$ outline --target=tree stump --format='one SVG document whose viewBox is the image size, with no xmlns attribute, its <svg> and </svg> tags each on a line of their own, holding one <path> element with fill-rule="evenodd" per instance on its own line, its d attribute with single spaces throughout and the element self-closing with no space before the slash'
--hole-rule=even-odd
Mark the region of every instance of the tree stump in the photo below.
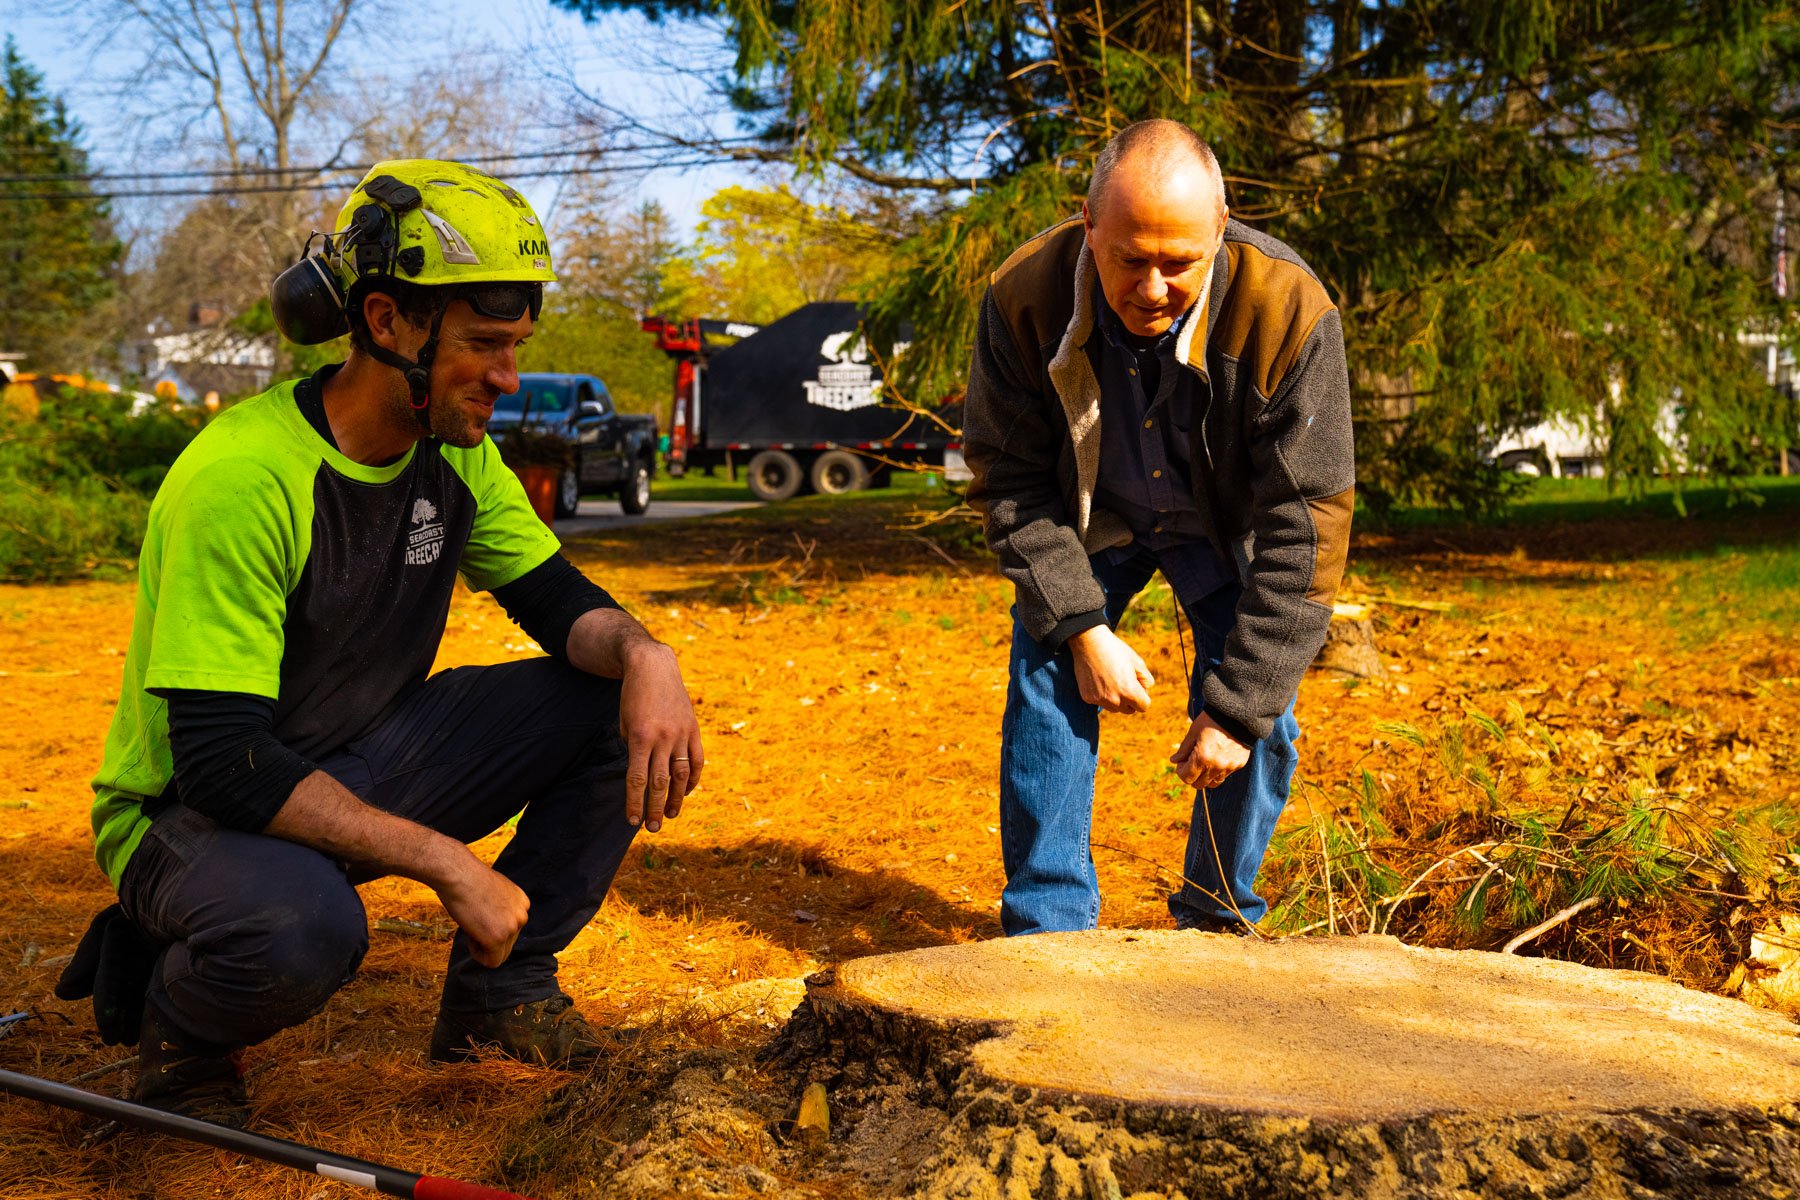
<svg viewBox="0 0 1800 1200">
<path fill-rule="evenodd" d="M 1325 641 L 1313 664 L 1316 668 L 1336 671 L 1363 678 L 1382 678 L 1385 674 L 1381 659 L 1375 644 L 1373 624 L 1366 605 L 1335 603 Z"/>
<path fill-rule="evenodd" d="M 1606 971 L 1543 959 L 1413 948 L 1387 937 L 1267 940 L 1170 931 L 1102 931 L 999 940 L 855 960 L 811 981 L 802 1015 L 839 1063 L 884 1061 L 928 1078 L 952 1117 L 940 1147 L 908 1188 L 916 1196 L 1116 1200 L 1135 1194 L 1187 1197 L 1762 1196 L 1800 1190 L 1800 1036 L 1790 1020 L 1644 974 Z"/>
</svg>

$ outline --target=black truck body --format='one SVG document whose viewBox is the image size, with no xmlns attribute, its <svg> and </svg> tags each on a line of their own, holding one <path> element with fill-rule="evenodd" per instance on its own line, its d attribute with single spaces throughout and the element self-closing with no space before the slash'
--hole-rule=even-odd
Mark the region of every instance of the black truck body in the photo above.
<svg viewBox="0 0 1800 1200">
<path fill-rule="evenodd" d="M 880 370 L 861 344 L 862 309 L 850 302 L 818 302 L 805 305 L 761 329 L 712 321 L 671 322 L 653 317 L 642 324 L 675 361 L 675 382 L 667 465 L 670 475 L 725 467 L 735 479 L 740 468 L 747 469 L 751 492 L 762 500 L 780 500 L 805 490 L 836 493 L 883 485 L 892 466 L 930 467 L 955 473 L 961 468 L 960 443 L 949 431 L 959 426 L 952 411 L 944 422 L 882 402 Z"/>
</svg>

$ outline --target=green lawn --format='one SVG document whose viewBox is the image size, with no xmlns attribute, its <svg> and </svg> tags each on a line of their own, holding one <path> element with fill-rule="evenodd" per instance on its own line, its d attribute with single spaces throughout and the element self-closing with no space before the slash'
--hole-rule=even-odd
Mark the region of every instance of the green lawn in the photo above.
<svg viewBox="0 0 1800 1200">
<path fill-rule="evenodd" d="M 1451 510 L 1426 507 L 1399 509 L 1389 513 L 1381 524 L 1398 529 L 1485 526 L 1504 527 L 1642 517 L 1726 520 L 1747 513 L 1792 513 L 1800 518 L 1800 477 L 1767 477 L 1746 478 L 1735 488 L 1710 481 L 1653 481 L 1639 497 L 1630 496 L 1622 486 L 1610 490 L 1606 479 L 1539 479 L 1532 482 L 1515 504 L 1495 516 L 1472 519 Z M 1375 516 L 1359 507 L 1357 521 L 1375 523 Z"/>
</svg>

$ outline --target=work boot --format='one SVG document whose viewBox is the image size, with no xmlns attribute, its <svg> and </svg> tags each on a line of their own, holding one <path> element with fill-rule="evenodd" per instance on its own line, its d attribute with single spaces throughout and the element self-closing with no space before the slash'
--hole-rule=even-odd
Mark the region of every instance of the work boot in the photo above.
<svg viewBox="0 0 1800 1200">
<path fill-rule="evenodd" d="M 241 1051 L 195 1046 L 171 1029 L 156 1013 L 153 1007 L 147 1007 L 143 1016 L 138 1073 L 133 1099 L 146 1106 L 240 1130 L 249 1122 L 249 1104 L 241 1069 Z"/>
<path fill-rule="evenodd" d="M 526 1063 L 573 1070 L 586 1070 L 611 1048 L 575 1007 L 570 997 L 560 994 L 550 998 L 495 1011 L 464 1011 L 441 1007 L 432 1032 L 429 1055 L 431 1061 L 441 1063 L 464 1061 L 475 1058 L 480 1050 L 496 1050 L 503 1055 Z"/>
</svg>

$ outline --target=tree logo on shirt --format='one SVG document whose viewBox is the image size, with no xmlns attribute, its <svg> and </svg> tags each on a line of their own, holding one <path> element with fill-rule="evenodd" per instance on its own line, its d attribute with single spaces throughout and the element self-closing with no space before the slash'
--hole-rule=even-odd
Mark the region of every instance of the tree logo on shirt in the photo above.
<svg viewBox="0 0 1800 1200">
<path fill-rule="evenodd" d="M 437 520 L 438 511 L 435 505 L 426 498 L 415 499 L 412 515 L 412 521 L 415 527 L 408 535 L 408 547 L 405 560 L 407 565 L 423 565 L 435 562 L 441 555 L 445 533 L 443 524 Z"/>
</svg>

